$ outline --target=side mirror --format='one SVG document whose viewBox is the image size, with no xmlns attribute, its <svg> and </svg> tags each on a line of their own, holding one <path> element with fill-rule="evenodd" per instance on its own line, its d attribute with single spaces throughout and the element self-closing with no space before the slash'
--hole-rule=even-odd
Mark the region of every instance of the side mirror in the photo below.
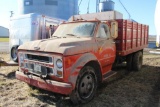
<svg viewBox="0 0 160 107">
<path fill-rule="evenodd" d="M 115 39 L 118 37 L 118 22 L 114 21 L 112 22 L 111 23 L 111 30 L 110 28 L 111 32 L 110 30 L 111 34 L 111 36 L 114 40 Z"/>
</svg>

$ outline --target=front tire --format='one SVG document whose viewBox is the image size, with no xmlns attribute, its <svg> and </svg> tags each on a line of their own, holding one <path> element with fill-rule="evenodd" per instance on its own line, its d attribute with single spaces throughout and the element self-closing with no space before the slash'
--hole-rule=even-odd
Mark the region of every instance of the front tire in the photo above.
<svg viewBox="0 0 160 107">
<path fill-rule="evenodd" d="M 87 66 L 85 67 L 81 70 L 79 75 L 77 81 L 75 89 L 70 96 L 71 101 L 75 104 L 86 103 L 93 99 L 94 96 L 96 92 L 97 88 L 97 76 L 96 76 L 94 68 L 89 66 Z"/>
</svg>

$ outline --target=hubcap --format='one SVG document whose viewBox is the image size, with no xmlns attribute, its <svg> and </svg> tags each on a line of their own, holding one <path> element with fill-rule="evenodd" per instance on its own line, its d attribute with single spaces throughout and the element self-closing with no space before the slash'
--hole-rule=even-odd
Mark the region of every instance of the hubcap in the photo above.
<svg viewBox="0 0 160 107">
<path fill-rule="evenodd" d="M 81 80 L 79 88 L 79 92 L 80 96 L 84 99 L 88 99 L 87 98 L 91 96 L 89 95 L 91 95 L 93 91 L 95 86 L 94 83 L 94 81 L 95 83 L 94 78 L 92 74 L 85 74 Z"/>
</svg>

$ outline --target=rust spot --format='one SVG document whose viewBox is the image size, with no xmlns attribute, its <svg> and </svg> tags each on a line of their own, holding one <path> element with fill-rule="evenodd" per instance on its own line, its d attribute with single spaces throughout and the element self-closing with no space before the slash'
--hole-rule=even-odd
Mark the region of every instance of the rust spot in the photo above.
<svg viewBox="0 0 160 107">
<path fill-rule="evenodd" d="M 70 75 L 74 76 L 78 76 L 79 72 L 77 71 L 74 72 Z"/>
<path fill-rule="evenodd" d="M 83 66 L 80 66 L 76 68 L 80 70 L 81 69 L 82 69 Z"/>
</svg>

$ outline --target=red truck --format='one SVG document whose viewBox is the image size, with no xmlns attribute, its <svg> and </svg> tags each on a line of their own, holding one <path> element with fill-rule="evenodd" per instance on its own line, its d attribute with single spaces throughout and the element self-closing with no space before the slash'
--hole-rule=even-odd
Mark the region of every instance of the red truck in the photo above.
<svg viewBox="0 0 160 107">
<path fill-rule="evenodd" d="M 16 72 L 16 78 L 27 83 L 32 86 L 64 95 L 69 96 L 72 102 L 76 104 L 81 103 L 85 103 L 91 100 L 94 96 L 99 84 L 115 73 L 112 69 L 113 64 L 119 64 L 117 63 L 127 62 L 127 66 L 128 70 L 140 70 L 142 65 L 143 55 L 143 50 L 148 44 L 148 38 L 149 26 L 141 24 L 127 20 L 122 19 L 108 20 L 98 20 L 96 17 L 95 20 L 86 20 L 82 19 L 77 19 L 61 24 L 50 39 L 38 40 L 26 43 L 20 46 L 18 50 L 19 67 L 19 71 Z"/>
</svg>

